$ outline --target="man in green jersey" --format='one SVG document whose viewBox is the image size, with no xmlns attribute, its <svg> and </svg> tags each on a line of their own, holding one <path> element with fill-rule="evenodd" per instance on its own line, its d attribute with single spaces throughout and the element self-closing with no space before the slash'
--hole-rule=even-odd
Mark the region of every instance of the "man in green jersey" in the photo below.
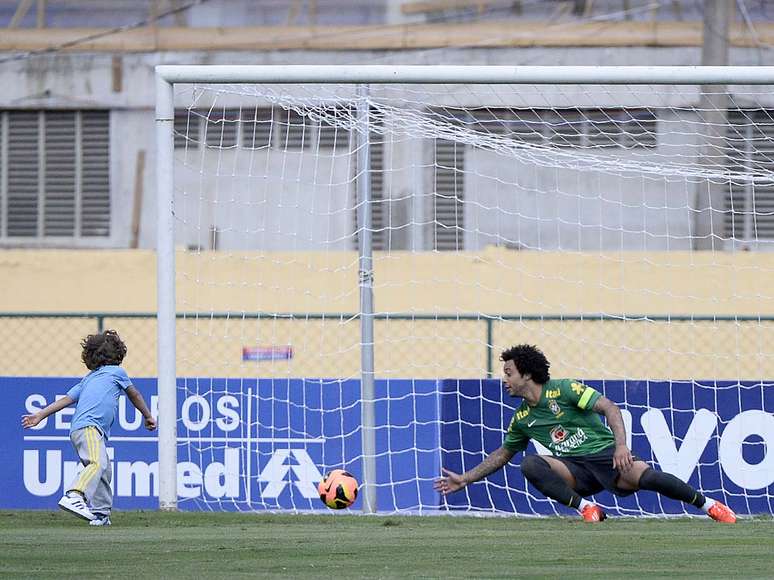
<svg viewBox="0 0 774 580">
<path fill-rule="evenodd" d="M 624 423 L 619 407 L 593 388 L 571 379 L 550 380 L 550 363 L 537 347 L 525 344 L 515 346 L 502 352 L 505 388 L 511 396 L 523 398 L 522 404 L 515 412 L 502 446 L 490 454 L 477 466 L 461 475 L 443 468 L 445 475 L 436 480 L 435 489 L 446 495 L 482 479 L 506 465 L 516 453 L 525 450 L 531 438 L 552 451 L 552 456 L 528 455 L 523 457 L 520 468 L 525 479 L 546 496 L 579 511 L 585 521 L 598 523 L 607 517 L 602 509 L 584 498 L 605 490 L 620 496 L 627 496 L 641 489 L 654 491 L 672 499 L 683 501 L 703 510 L 716 521 L 733 524 L 737 518 L 730 508 L 705 496 L 675 476 L 655 469 L 632 454 L 627 445 Z M 606 418 L 607 426 L 601 421 L 600 414 Z"/>
</svg>

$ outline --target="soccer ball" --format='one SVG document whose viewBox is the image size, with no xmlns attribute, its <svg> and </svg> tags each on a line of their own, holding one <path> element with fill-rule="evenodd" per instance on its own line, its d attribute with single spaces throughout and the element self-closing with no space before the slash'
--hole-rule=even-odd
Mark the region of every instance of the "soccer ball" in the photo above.
<svg viewBox="0 0 774 580">
<path fill-rule="evenodd" d="M 356 500 L 358 493 L 358 483 L 354 476 L 348 472 L 341 469 L 335 469 L 325 475 L 318 485 L 318 491 L 322 502 L 328 507 L 332 509 L 343 509 L 352 505 Z"/>
</svg>

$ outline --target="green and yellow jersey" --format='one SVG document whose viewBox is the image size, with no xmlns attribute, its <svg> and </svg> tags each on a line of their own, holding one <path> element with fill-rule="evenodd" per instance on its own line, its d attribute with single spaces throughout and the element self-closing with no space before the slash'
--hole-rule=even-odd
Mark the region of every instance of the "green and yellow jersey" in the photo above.
<svg viewBox="0 0 774 580">
<path fill-rule="evenodd" d="M 525 400 L 515 412 L 502 446 L 513 452 L 523 451 L 527 446 L 529 439 L 533 439 L 546 447 L 556 456 L 577 456 L 597 453 L 615 444 L 614 435 L 602 421 L 600 415 L 592 410 L 595 403 L 603 395 L 594 389 L 572 379 L 549 380 L 544 386 L 537 406 L 531 407 Z"/>
</svg>

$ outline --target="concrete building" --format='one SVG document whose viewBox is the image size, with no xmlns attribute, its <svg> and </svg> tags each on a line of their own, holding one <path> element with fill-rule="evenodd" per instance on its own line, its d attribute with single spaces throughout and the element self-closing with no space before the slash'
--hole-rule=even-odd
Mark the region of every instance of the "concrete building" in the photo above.
<svg viewBox="0 0 774 580">
<path fill-rule="evenodd" d="M 149 248 L 155 247 L 154 162 L 154 66 L 161 64 L 285 64 L 692 65 L 702 64 L 702 9 L 697 3 L 593 2 L 336 0 L 278 1 L 0 1 L 0 83 L 0 247 Z M 690 250 L 695 234 L 697 172 L 705 134 L 699 87 L 662 87 L 646 94 L 631 87 L 562 88 L 491 90 L 374 87 L 373 99 L 380 104 L 370 150 L 375 248 L 389 250 L 479 250 L 491 244 L 522 249 L 583 250 Z M 298 110 L 310 94 L 298 87 L 285 90 L 293 106 L 277 101 L 271 90 L 216 92 L 180 90 L 176 128 L 179 242 L 189 247 L 278 250 L 354 249 L 356 240 L 353 138 L 329 116 L 352 116 L 352 88 L 344 88 L 319 107 L 323 118 Z M 765 88 L 729 87 L 728 117 L 736 146 L 718 145 L 712 166 L 723 188 L 723 207 L 714 207 L 723 229 L 711 231 L 726 249 L 767 249 L 774 244 L 774 160 L 769 157 L 774 99 Z M 728 65 L 774 65 L 774 8 L 767 2 L 746 2 L 729 23 Z M 469 131 L 469 137 L 425 134 L 434 123 Z M 633 163 L 643 172 L 635 179 L 619 168 Z M 734 181 L 733 174 L 755 175 L 755 179 Z"/>
</svg>

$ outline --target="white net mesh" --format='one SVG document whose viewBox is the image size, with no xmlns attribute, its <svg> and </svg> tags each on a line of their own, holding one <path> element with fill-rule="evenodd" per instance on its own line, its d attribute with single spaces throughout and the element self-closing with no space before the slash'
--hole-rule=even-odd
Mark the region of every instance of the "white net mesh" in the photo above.
<svg viewBox="0 0 774 580">
<path fill-rule="evenodd" d="M 540 345 L 552 363 L 552 376 L 576 378 L 599 388 L 624 409 L 635 453 L 745 513 L 772 512 L 773 445 L 774 298 L 768 284 L 774 262 L 774 99 L 769 87 L 728 87 L 726 93 L 689 86 L 499 85 L 371 85 L 367 105 L 358 113 L 356 87 L 344 85 L 180 85 L 175 98 L 175 205 L 177 260 L 178 342 L 179 460 L 189 472 L 203 474 L 204 486 L 177 485 L 184 506 L 224 509 L 321 509 L 315 486 L 324 471 L 344 467 L 362 479 L 362 461 L 375 460 L 377 506 L 380 511 L 477 510 L 529 514 L 564 512 L 523 482 L 517 463 L 445 500 L 431 489 L 442 464 L 456 471 L 469 469 L 501 444 L 515 405 L 497 384 L 502 349 L 523 342 Z M 358 267 L 357 178 L 369 173 L 374 264 L 375 345 L 376 452 L 365 458 L 361 445 L 361 347 Z M 696 513 L 691 508 L 645 493 L 624 499 L 604 493 L 597 499 L 616 514 Z M 357 166 L 358 146 L 370 149 L 370 167 Z"/>
</svg>

